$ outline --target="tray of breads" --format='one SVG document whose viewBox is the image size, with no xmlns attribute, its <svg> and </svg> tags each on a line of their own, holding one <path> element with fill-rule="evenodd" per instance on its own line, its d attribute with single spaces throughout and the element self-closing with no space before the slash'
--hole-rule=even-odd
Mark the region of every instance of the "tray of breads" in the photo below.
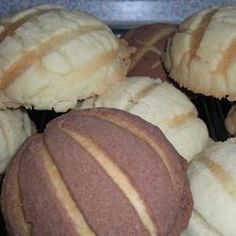
<svg viewBox="0 0 236 236">
<path fill-rule="evenodd" d="M 236 232 L 234 221 L 236 214 L 235 195 L 236 111 L 234 103 L 236 99 L 235 65 L 236 5 L 233 1 L 131 1 L 53 1 L 49 4 L 39 1 L 0 2 L 0 160 L 1 194 L 0 235 L 31 235 L 35 236 L 54 235 L 112 235 L 143 236 L 147 235 L 170 236 L 234 236 Z"/>
</svg>

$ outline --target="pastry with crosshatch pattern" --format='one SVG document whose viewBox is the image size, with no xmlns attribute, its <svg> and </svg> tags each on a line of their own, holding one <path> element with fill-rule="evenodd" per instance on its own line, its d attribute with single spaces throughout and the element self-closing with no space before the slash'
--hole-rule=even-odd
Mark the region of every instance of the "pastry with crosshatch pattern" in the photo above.
<svg viewBox="0 0 236 236">
<path fill-rule="evenodd" d="M 236 100 L 236 59 L 235 55 L 236 35 L 236 4 L 225 6 L 218 8 L 211 8 L 197 12 L 182 22 L 168 45 L 165 60 L 165 65 L 169 73 L 170 77 L 179 83 L 179 85 L 185 87 L 194 92 L 221 98 L 225 97 L 229 100 L 232 101 Z"/>
<path fill-rule="evenodd" d="M 224 121 L 225 125 L 226 128 L 228 132 L 231 136 L 235 136 L 236 134 L 236 104 L 232 104 L 232 105 L 226 116 Z"/>
<path fill-rule="evenodd" d="M 135 236 L 168 236 L 166 235 L 177 236 L 186 228 L 192 209 L 192 201 L 187 174 L 187 162 L 180 156 L 158 128 L 138 117 L 123 111 L 114 109 L 103 108 L 99 109 L 89 109 L 70 112 L 52 121 L 47 127 L 43 134 L 36 134 L 26 141 L 17 154 L 10 166 L 3 181 L 1 200 L 2 210 L 8 231 L 10 235 L 27 236 L 65 235 L 70 236 L 112 236 L 116 235 Z"/>
<path fill-rule="evenodd" d="M 93 97 L 85 100 L 78 104 L 76 108 L 83 109 L 81 108 L 102 107 L 110 107 L 124 110 L 136 115 L 159 127 L 176 149 L 186 160 L 190 161 L 198 153 L 207 146 L 209 139 L 208 130 L 204 122 L 198 117 L 198 113 L 194 105 L 183 93 L 168 82 L 157 79 L 154 80 L 148 77 L 128 77 L 127 79 L 122 81 L 107 92 L 100 96 Z"/>
<path fill-rule="evenodd" d="M 236 172 L 235 168 L 236 164 L 236 138 L 231 138 L 226 141 L 213 143 L 195 158 L 190 164 L 188 168 L 188 173 L 192 195 L 193 195 L 194 207 L 190 221 L 186 231 L 180 236 L 234 236 L 236 232 L 236 226 L 235 222 L 236 216 Z"/>
<path fill-rule="evenodd" d="M 10 110 L 0 110 L 0 175 L 4 173 L 5 170 L 14 156 L 16 152 L 21 145 L 30 135 L 36 131 L 34 124 L 30 121 L 30 119 L 28 115 L 25 110 L 19 109 L 12 110 L 8 109 Z"/>
<path fill-rule="evenodd" d="M 47 5 L 42 5 L 7 17 L 0 20 L 0 108 L 25 106 L 27 108 L 33 107 L 39 110 L 43 109 L 47 110 L 64 111 L 74 107 L 79 99 L 83 99 L 92 95 L 104 93 L 111 86 L 124 78 L 129 66 L 129 56 L 130 52 L 126 42 L 117 38 L 107 26 L 95 18 L 85 13 L 67 10 L 59 6 Z"/>
<path fill-rule="evenodd" d="M 128 72 L 128 76 L 148 76 L 152 78 L 159 78 L 163 80 L 167 80 L 167 74 L 161 61 L 163 52 L 165 50 L 167 41 L 172 35 L 176 29 L 176 25 L 170 24 L 156 23 L 158 24 L 153 24 L 141 26 L 130 30 L 127 34 L 124 35 L 124 39 L 128 42 L 129 45 L 135 47 L 136 49 L 135 53 L 131 57 L 131 65 Z"/>
</svg>

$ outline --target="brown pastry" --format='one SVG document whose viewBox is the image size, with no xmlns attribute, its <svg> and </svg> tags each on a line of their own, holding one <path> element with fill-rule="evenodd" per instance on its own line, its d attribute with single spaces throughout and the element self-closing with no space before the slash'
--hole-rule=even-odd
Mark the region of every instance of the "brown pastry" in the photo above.
<svg viewBox="0 0 236 236">
<path fill-rule="evenodd" d="M 160 78 L 163 80 L 167 80 L 167 74 L 162 64 L 161 59 L 162 54 L 165 50 L 167 41 L 172 35 L 176 29 L 176 25 L 170 24 L 162 24 L 160 23 L 158 24 L 145 25 L 131 30 L 124 36 L 124 38 L 130 46 L 135 46 L 136 50 L 131 59 L 131 65 L 127 76 L 148 76 L 154 78 Z"/>
<path fill-rule="evenodd" d="M 157 127 L 135 116 L 123 111 L 106 108 L 88 109 L 71 112 L 57 118 L 48 125 L 44 133 L 33 136 L 22 146 L 7 172 L 3 185 L 1 200 L 2 209 L 8 231 L 12 235 L 24 236 L 31 235 L 37 236 L 46 235 L 124 235 L 128 236 L 133 235 L 137 236 L 154 235 L 164 236 L 168 235 L 177 236 L 186 228 L 192 209 L 192 199 L 186 173 L 186 162 L 176 151 Z"/>
</svg>

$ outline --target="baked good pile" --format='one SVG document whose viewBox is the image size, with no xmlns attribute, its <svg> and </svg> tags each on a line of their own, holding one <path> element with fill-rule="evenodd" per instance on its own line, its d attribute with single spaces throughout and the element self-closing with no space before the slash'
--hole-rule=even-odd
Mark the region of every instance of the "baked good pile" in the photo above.
<svg viewBox="0 0 236 236">
<path fill-rule="evenodd" d="M 163 236 L 232 236 L 236 235 L 234 220 L 236 212 L 235 197 L 235 163 L 236 143 L 234 138 L 218 143 L 209 136 L 208 128 L 191 99 L 200 94 L 228 99 L 230 102 L 236 99 L 235 61 L 236 5 L 204 10 L 194 14 L 178 25 L 159 23 L 141 26 L 130 30 L 120 38 L 105 24 L 89 14 L 55 5 L 41 5 L 0 19 L 0 173 L 4 179 L 1 189 L 1 209 L 8 234 L 18 236 L 73 235 L 83 235 L 114 236 L 118 235 L 137 236 L 154 235 Z M 40 134 L 28 115 L 33 110 L 65 113 L 46 124 L 46 128 Z M 226 118 L 225 122 L 230 134 L 234 136 L 236 128 L 230 118 Z M 233 117 L 231 110 L 228 117 Z"/>
</svg>

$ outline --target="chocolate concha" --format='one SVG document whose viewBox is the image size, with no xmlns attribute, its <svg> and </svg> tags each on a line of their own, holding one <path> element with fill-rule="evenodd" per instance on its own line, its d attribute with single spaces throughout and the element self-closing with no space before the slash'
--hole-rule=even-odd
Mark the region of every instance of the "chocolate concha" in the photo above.
<svg viewBox="0 0 236 236">
<path fill-rule="evenodd" d="M 0 175 L 3 174 L 6 168 L 13 157 L 17 150 L 26 139 L 28 137 L 36 131 L 34 124 L 31 122 L 29 117 L 26 111 L 20 109 L 16 109 L 14 110 L 0 110 Z"/>
<path fill-rule="evenodd" d="M 136 236 L 155 235 L 180 235 L 187 225 L 192 207 L 192 200 L 186 173 L 186 162 L 175 150 L 158 128 L 135 116 L 123 111 L 105 108 L 98 109 L 86 109 L 68 113 L 52 121 L 47 127 L 44 133 L 35 135 L 27 140 L 17 154 L 6 174 L 3 183 L 1 200 L 2 210 L 8 231 L 12 235 L 24 236 L 31 235 L 107 235 L 132 235 Z"/>
<path fill-rule="evenodd" d="M 39 110 L 53 110 L 63 112 L 74 107 L 79 99 L 83 99 L 96 94 L 100 94 L 104 92 L 111 86 L 124 78 L 128 69 L 130 62 L 129 60 L 130 52 L 126 42 L 117 38 L 108 27 L 97 19 L 85 13 L 77 11 L 71 11 L 59 6 L 47 5 L 42 5 L 13 15 L 0 20 L 0 108 L 25 106 L 27 108 L 33 107 Z"/>
<path fill-rule="evenodd" d="M 125 34 L 123 38 L 127 41 L 129 45 L 135 47 L 136 49 L 135 53 L 131 57 L 131 64 L 128 72 L 128 76 L 148 76 L 152 78 L 159 78 L 163 80 L 167 80 L 167 74 L 162 63 L 162 55 L 165 50 L 168 39 L 172 36 L 176 29 L 176 25 L 172 24 L 157 23 L 155 24 L 151 24 L 145 25 L 132 29 Z"/>
</svg>

